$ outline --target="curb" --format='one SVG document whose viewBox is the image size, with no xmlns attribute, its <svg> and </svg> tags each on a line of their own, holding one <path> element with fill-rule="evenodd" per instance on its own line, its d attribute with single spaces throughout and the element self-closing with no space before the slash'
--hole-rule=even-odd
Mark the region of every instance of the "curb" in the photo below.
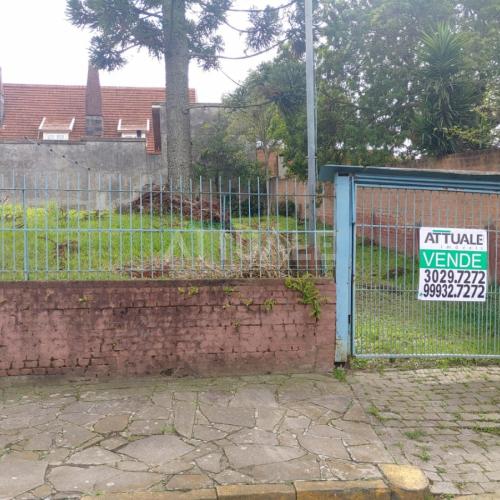
<svg viewBox="0 0 500 500">
<path fill-rule="evenodd" d="M 500 491 L 495 492 L 497 493 L 492 493 L 476 494 L 466 495 L 456 496 L 455 495 L 454 500 L 498 500 L 500 497 Z"/>
<path fill-rule="evenodd" d="M 411 466 L 403 466 L 391 464 L 384 464 L 379 466 L 384 478 L 375 480 L 343 481 L 296 481 L 292 483 L 270 484 L 241 484 L 218 486 L 214 488 L 187 491 L 149 492 L 113 493 L 96 496 L 85 496 L 82 500 L 256 500 L 387 500 L 426 500 L 431 497 L 427 478 L 419 468 Z"/>
</svg>

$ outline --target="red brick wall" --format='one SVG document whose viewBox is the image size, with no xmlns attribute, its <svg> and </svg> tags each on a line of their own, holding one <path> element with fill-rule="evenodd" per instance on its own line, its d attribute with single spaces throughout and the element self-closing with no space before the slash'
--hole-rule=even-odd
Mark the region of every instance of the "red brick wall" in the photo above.
<svg viewBox="0 0 500 500">
<path fill-rule="evenodd" d="M 375 245 L 396 250 L 402 254 L 411 255 L 419 252 L 419 228 L 423 226 L 434 227 L 454 227 L 487 229 L 489 245 L 489 273 L 491 279 L 500 280 L 500 196 L 470 193 L 419 191 L 408 191 L 395 189 L 357 188 L 357 237 L 368 243 L 372 241 Z"/>
<path fill-rule="evenodd" d="M 0 375 L 137 375 L 154 374 L 211 376 L 285 372 L 326 372 L 333 367 L 335 335 L 335 286 L 328 280 L 317 281 L 320 292 L 326 299 L 319 322 L 310 316 L 310 307 L 300 304 L 300 294 L 286 288 L 282 280 L 243 280 L 239 281 L 87 282 L 3 283 L 0 292 Z M 269 300 L 275 302 L 271 309 Z"/>
<path fill-rule="evenodd" d="M 357 237 L 368 243 L 372 241 L 376 245 L 395 250 L 403 254 L 410 255 L 419 251 L 418 228 L 422 226 L 480 228 L 489 230 L 489 269 L 490 277 L 500 281 L 500 196 L 479 194 L 438 191 L 371 188 L 357 188 Z M 273 193 L 285 197 L 285 193 L 296 205 L 299 216 L 303 218 L 305 211 L 307 187 L 304 183 L 284 180 L 274 181 L 271 186 Z M 319 222 L 334 225 L 333 183 L 324 183 L 325 193 L 317 210 Z"/>
<path fill-rule="evenodd" d="M 393 165 L 397 167 L 399 166 L 413 168 L 448 170 L 483 171 L 492 172 L 500 172 L 500 149 L 490 149 L 492 150 L 472 151 L 448 155 L 440 159 L 432 158 L 409 161 L 402 165 Z"/>
</svg>

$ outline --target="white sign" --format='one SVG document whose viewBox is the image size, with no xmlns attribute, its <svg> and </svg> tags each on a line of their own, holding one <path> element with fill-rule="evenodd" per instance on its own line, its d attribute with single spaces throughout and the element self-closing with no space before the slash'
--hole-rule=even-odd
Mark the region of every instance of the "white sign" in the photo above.
<svg viewBox="0 0 500 500">
<path fill-rule="evenodd" d="M 479 302 L 486 300 L 488 281 L 488 239 L 486 230 L 447 228 L 437 228 L 421 227 L 420 232 L 420 267 L 418 299 L 426 301 L 456 301 Z"/>
</svg>

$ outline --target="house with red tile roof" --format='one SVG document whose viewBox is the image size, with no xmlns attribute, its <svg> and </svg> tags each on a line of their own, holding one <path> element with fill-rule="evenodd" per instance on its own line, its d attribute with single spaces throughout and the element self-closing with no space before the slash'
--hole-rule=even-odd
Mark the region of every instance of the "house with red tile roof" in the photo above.
<svg viewBox="0 0 500 500">
<path fill-rule="evenodd" d="M 120 165 L 112 165 L 114 155 L 110 154 L 122 145 L 128 151 L 133 151 L 133 168 L 141 168 L 140 157 L 144 156 L 144 166 L 160 165 L 166 144 L 162 126 L 166 93 L 165 88 L 151 87 L 109 87 L 100 85 L 99 72 L 89 65 L 87 85 L 48 85 L 3 83 L 0 69 L 0 168 L 11 162 L 13 158 L 19 159 L 23 144 L 38 145 L 41 152 L 49 144 L 55 158 L 60 150 L 68 158 L 75 158 L 75 163 L 79 163 L 78 157 L 91 169 L 99 165 L 106 164 L 114 170 L 121 170 Z M 191 103 L 196 103 L 196 91 L 190 88 L 189 95 Z M 91 145 L 87 149 L 97 156 L 94 162 L 86 152 L 85 145 Z M 8 155 L 15 145 L 16 155 Z M 25 148 L 28 155 L 32 149 Z"/>
</svg>

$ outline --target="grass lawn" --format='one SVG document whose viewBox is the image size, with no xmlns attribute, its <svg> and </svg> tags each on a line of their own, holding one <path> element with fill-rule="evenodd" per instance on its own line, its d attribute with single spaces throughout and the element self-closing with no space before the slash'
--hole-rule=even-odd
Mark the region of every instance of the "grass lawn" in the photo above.
<svg viewBox="0 0 500 500">
<path fill-rule="evenodd" d="M 76 280 L 150 278 L 163 278 L 183 276 L 194 279 L 203 270 L 205 277 L 232 276 L 245 276 L 247 272 L 262 269 L 266 272 L 286 273 L 290 251 L 306 244 L 306 229 L 303 223 L 295 218 L 279 216 L 245 217 L 233 216 L 231 224 L 211 223 L 193 220 L 176 214 L 159 215 L 134 213 L 126 211 L 92 211 L 62 210 L 53 205 L 46 208 L 31 208 L 24 214 L 21 207 L 0 205 L 0 280 L 24 280 L 26 266 L 30 280 L 72 279 Z M 333 230 L 324 226 L 318 233 L 317 242 L 323 254 L 328 255 L 328 272 L 333 270 Z"/>
<path fill-rule="evenodd" d="M 393 292 L 377 291 L 358 291 L 356 297 L 355 350 L 357 354 L 377 354 L 381 355 L 416 354 L 457 356 L 474 354 L 479 355 L 500 355 L 500 294 L 498 288 L 492 288 L 485 303 L 464 303 L 424 302 L 416 300 L 416 291 Z"/>
<path fill-rule="evenodd" d="M 408 253 L 401 253 L 359 242 L 356 251 L 356 305 L 354 349 L 357 355 L 407 355 L 416 354 L 458 356 L 463 355 L 500 355 L 500 288 L 494 284 L 490 286 L 486 302 L 482 303 L 425 302 L 417 300 L 419 264 L 417 258 Z"/>
</svg>

